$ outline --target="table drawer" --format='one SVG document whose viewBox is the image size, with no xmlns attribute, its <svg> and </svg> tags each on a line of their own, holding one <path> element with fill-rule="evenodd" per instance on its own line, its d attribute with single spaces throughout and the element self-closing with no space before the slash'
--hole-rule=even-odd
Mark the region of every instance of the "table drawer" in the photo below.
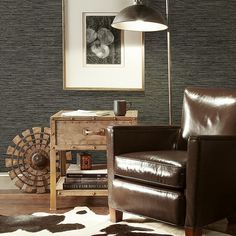
<svg viewBox="0 0 236 236">
<path fill-rule="evenodd" d="M 56 135 L 55 139 L 56 143 L 57 146 L 68 147 L 66 146 L 70 147 L 73 145 L 77 145 L 75 146 L 82 145 L 106 145 L 106 130 L 107 126 L 112 125 L 132 125 L 135 123 L 132 121 L 69 121 L 65 120 L 67 121 L 57 121 L 56 124 Z"/>
</svg>

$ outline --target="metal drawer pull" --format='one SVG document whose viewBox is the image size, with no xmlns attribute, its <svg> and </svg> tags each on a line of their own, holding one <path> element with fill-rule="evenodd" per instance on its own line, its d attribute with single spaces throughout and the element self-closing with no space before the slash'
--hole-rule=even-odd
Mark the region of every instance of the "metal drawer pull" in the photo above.
<svg viewBox="0 0 236 236">
<path fill-rule="evenodd" d="M 97 131 L 93 131 L 85 128 L 86 129 L 83 129 L 82 133 L 84 133 L 82 134 L 86 136 L 89 135 L 96 135 L 105 136 L 105 130 L 106 129 L 102 128 L 101 129 Z"/>
</svg>

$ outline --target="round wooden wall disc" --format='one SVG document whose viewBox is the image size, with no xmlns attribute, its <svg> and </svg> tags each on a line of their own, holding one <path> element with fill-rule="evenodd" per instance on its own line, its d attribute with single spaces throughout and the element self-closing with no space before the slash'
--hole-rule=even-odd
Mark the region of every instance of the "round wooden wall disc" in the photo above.
<svg viewBox="0 0 236 236">
<path fill-rule="evenodd" d="M 7 158 L 5 159 L 5 163 L 6 167 L 10 168 L 9 175 L 12 180 L 17 187 L 25 192 L 32 193 L 42 193 L 49 192 L 50 188 L 50 128 L 46 127 L 34 127 L 34 128 L 25 130 L 22 134 L 16 136 L 12 141 L 13 145 L 9 146 L 7 150 Z M 57 177 L 61 176 L 60 175 L 59 163 L 57 160 Z M 71 155 L 66 154 L 67 159 L 71 159 Z"/>
</svg>

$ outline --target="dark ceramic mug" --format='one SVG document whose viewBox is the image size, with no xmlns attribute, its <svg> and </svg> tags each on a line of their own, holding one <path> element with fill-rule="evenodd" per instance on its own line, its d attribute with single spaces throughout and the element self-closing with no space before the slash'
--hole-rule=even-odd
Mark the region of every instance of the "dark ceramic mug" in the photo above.
<svg viewBox="0 0 236 236">
<path fill-rule="evenodd" d="M 127 102 L 126 100 L 114 100 L 114 105 L 113 107 L 115 116 L 125 116 L 126 112 L 131 106 L 131 102 Z"/>
</svg>

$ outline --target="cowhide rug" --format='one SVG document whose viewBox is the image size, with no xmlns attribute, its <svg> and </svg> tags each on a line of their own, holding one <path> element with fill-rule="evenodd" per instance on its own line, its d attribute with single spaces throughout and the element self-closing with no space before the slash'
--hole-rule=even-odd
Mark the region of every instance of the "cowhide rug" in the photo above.
<svg viewBox="0 0 236 236">
<path fill-rule="evenodd" d="M 56 235 L 83 236 L 100 236 L 104 235 L 127 236 L 184 236 L 184 231 L 183 229 L 150 220 L 130 214 L 124 214 L 124 221 L 114 224 L 109 221 L 109 215 L 98 215 L 86 207 L 77 207 L 72 210 L 63 214 L 34 213 L 33 215 L 23 215 L 14 217 L 4 216 L 0 216 L 0 233 L 4 235 L 15 236 L 36 236 L 38 235 L 43 236 Z M 226 236 L 227 234 L 220 233 L 215 231 L 204 230 L 204 235 L 211 236 Z"/>
</svg>

